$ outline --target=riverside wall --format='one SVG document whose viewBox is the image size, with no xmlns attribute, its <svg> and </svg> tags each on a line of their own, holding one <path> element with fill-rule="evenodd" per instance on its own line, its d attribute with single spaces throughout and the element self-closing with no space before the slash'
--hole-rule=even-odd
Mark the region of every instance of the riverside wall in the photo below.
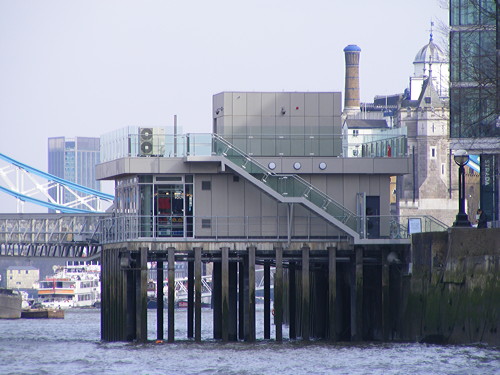
<svg viewBox="0 0 500 375">
<path fill-rule="evenodd" d="M 412 235 L 410 274 L 404 281 L 404 290 L 402 304 L 401 336 L 403 340 L 439 343 L 459 344 L 464 343 L 485 343 L 500 346 L 500 228 L 481 229 L 471 228 L 452 228 L 447 232 L 422 233 Z"/>
</svg>

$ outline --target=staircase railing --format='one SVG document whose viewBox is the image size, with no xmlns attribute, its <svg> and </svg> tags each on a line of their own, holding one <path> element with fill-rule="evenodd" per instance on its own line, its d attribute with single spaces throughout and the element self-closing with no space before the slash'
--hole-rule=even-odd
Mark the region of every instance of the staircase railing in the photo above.
<svg viewBox="0 0 500 375">
<path fill-rule="evenodd" d="M 271 171 L 250 156 L 246 154 L 217 134 L 212 134 L 212 154 L 222 156 L 243 169 L 251 175 L 278 193 L 284 198 L 301 198 L 325 212 L 358 233 L 359 233 L 359 220 L 358 216 L 300 177 L 293 174 L 277 174 Z"/>
</svg>

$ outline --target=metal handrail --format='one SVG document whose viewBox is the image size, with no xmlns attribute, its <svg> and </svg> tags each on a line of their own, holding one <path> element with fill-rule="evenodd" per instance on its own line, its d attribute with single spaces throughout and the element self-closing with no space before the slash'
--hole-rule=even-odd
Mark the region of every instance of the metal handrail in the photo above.
<svg viewBox="0 0 500 375">
<path fill-rule="evenodd" d="M 355 231 L 359 233 L 359 229 L 357 223 L 357 216 L 352 212 L 334 200 L 326 194 L 318 189 L 314 186 L 295 174 L 278 174 L 270 170 L 261 164 L 256 160 L 233 145 L 217 134 L 213 134 L 212 137 L 214 141 L 213 154 L 223 156 L 236 163 L 236 161 L 230 158 L 228 154 L 230 150 L 235 152 L 240 159 L 245 162 L 240 167 L 248 171 L 249 174 L 254 175 L 265 174 L 260 179 L 265 184 L 281 195 L 290 197 L 287 192 L 280 191 L 278 182 L 276 185 L 270 184 L 269 177 L 281 180 L 289 179 L 296 182 L 300 191 L 296 192 L 293 196 L 299 198 L 303 198 L 325 211 L 332 216 Z M 321 202 L 315 202 L 312 198 L 313 193 L 320 197 Z M 221 143 L 225 146 L 223 151 L 219 149 L 217 142 Z M 248 168 L 248 163 L 251 163 L 252 168 Z"/>
</svg>

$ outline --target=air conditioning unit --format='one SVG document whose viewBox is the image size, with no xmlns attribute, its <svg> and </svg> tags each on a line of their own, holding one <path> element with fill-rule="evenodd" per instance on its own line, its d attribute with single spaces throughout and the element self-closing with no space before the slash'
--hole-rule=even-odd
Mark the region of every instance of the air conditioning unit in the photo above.
<svg viewBox="0 0 500 375">
<path fill-rule="evenodd" d="M 153 128 L 140 128 L 139 131 L 139 145 L 140 155 L 143 156 L 149 156 L 153 154 Z"/>
<path fill-rule="evenodd" d="M 139 156 L 164 156 L 165 152 L 165 143 L 166 139 L 165 132 L 165 128 L 139 128 Z"/>
</svg>

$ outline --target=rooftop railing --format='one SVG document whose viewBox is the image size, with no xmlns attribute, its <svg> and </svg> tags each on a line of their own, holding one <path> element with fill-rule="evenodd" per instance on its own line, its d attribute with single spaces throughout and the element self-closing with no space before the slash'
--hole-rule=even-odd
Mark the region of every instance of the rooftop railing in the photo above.
<svg viewBox="0 0 500 375">
<path fill-rule="evenodd" d="M 399 157 L 406 156 L 406 139 L 405 135 L 397 136 L 388 132 L 387 134 L 361 135 L 356 139 L 350 137 L 346 138 L 345 134 L 275 134 L 271 135 L 261 134 L 247 135 L 243 134 L 225 134 L 223 137 L 226 141 L 246 154 L 252 156 L 274 156 L 278 157 L 297 156 L 350 157 L 354 156 L 375 157 Z M 183 157 L 189 155 L 211 155 L 211 138 L 218 135 L 208 133 L 168 134 L 161 128 L 144 128 L 130 127 L 101 136 L 101 161 L 105 162 L 125 157 Z M 355 154 L 346 150 L 356 148 L 360 150 Z M 141 133 L 141 129 L 148 129 L 147 134 Z"/>
</svg>

